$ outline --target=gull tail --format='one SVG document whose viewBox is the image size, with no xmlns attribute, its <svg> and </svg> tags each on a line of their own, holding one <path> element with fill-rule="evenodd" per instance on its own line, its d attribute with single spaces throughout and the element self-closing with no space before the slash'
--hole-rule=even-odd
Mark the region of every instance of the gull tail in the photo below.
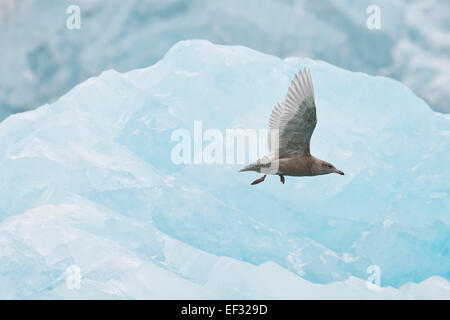
<svg viewBox="0 0 450 320">
<path fill-rule="evenodd" d="M 270 159 L 266 156 L 262 158 L 253 163 L 250 164 L 241 169 L 239 172 L 251 171 L 262 172 L 260 171 L 265 169 L 263 168 L 270 168 L 271 164 L 271 163 Z"/>
<path fill-rule="evenodd" d="M 238 171 L 241 172 L 250 171 L 254 171 L 259 172 L 260 166 L 260 164 L 258 163 L 254 163 L 250 164 L 246 166 L 240 170 Z"/>
</svg>

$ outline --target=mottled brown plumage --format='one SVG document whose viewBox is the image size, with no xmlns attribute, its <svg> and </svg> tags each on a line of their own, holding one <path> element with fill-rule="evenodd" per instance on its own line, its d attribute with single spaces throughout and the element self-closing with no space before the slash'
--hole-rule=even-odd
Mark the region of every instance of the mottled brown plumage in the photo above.
<svg viewBox="0 0 450 320">
<path fill-rule="evenodd" d="M 313 176 L 331 173 L 337 173 L 343 175 L 345 174 L 336 168 L 331 164 L 312 156 L 310 152 L 310 141 L 317 122 L 316 108 L 315 104 L 314 93 L 310 71 L 306 69 L 299 71 L 292 81 L 285 98 L 282 104 L 277 104 L 273 110 L 269 120 L 270 134 L 268 140 L 271 153 L 271 157 L 265 157 L 245 167 L 241 171 L 253 171 L 264 173 L 264 176 L 252 182 L 252 185 L 264 181 L 267 174 L 279 175 L 282 183 L 285 181 L 284 176 Z"/>
</svg>

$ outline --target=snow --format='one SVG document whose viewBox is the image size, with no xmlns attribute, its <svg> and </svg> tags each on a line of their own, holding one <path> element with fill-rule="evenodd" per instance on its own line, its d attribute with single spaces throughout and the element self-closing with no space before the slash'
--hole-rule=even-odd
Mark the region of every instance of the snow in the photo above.
<svg viewBox="0 0 450 320">
<path fill-rule="evenodd" d="M 156 65 L 122 74 L 112 69 L 77 86 L 53 103 L 28 112 L 11 115 L 0 126 L 0 298 L 332 298 L 409 299 L 450 298 L 449 215 L 450 170 L 448 166 L 450 136 L 441 134 L 450 129 L 450 118 L 431 111 L 427 104 L 399 82 L 391 79 L 350 72 L 322 62 L 299 58 L 280 59 L 242 46 L 224 46 L 198 40 L 178 42 Z M 318 108 L 318 122 L 311 144 L 313 154 L 333 163 L 347 174 L 306 178 L 288 177 L 284 186 L 273 176 L 257 187 L 248 185 L 257 176 L 253 173 L 238 173 L 241 165 L 174 164 L 169 156 L 176 143 L 170 139 L 175 129 L 193 130 L 194 122 L 201 119 L 204 129 L 213 128 L 225 134 L 226 129 L 246 128 L 265 129 L 271 109 L 282 98 L 291 79 L 301 66 L 311 68 Z M 75 265 L 81 272 L 80 289 L 70 290 L 66 283 L 67 269 Z M 375 265 L 381 270 L 381 289 L 367 286 L 368 268 Z"/>
</svg>

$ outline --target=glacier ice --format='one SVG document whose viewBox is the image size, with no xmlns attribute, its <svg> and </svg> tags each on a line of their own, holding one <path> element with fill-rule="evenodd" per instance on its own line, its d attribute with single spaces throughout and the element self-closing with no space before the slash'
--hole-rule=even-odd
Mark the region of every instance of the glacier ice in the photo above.
<svg viewBox="0 0 450 320">
<path fill-rule="evenodd" d="M 0 123 L 0 298 L 390 298 L 449 298 L 450 172 L 449 166 L 450 117 L 431 111 L 426 103 L 397 81 L 344 70 L 323 62 L 297 58 L 282 59 L 240 46 L 222 46 L 199 40 L 178 42 L 156 65 L 123 73 L 109 70 L 80 84 L 53 103 L 28 112 L 12 115 Z M 334 175 L 312 178 L 288 178 L 285 186 L 273 177 L 256 188 L 248 185 L 253 176 L 237 172 L 241 165 L 176 165 L 171 162 L 172 132 L 179 128 L 192 129 L 194 121 L 201 120 L 205 127 L 224 131 L 228 128 L 265 128 L 272 106 L 282 99 L 292 76 L 301 67 L 311 68 L 318 108 L 318 122 L 311 144 L 313 153 L 334 163 L 346 173 L 345 177 Z M 367 268 L 372 265 L 380 266 L 382 290 L 374 291 L 366 287 Z M 66 269 L 73 265 L 80 267 L 82 277 L 80 290 L 69 290 L 66 284 Z"/>
<path fill-rule="evenodd" d="M 29 0 L 25 1 L 3 0 L 0 4 L 0 42 L 3 48 L 0 52 L 0 120 L 10 114 L 50 102 L 89 77 L 111 68 L 122 72 L 154 64 L 174 44 L 180 40 L 196 38 L 208 39 L 216 43 L 244 45 L 277 56 L 304 56 L 325 61 L 350 70 L 392 77 L 400 80 L 425 99 L 434 110 L 450 113 L 450 58 L 449 18 L 450 4 L 447 0 L 376 0 L 339 0 L 311 1 L 265 0 L 263 6 L 259 0 L 208 1 L 200 0 L 156 0 L 104 1 L 82 0 L 76 1 L 81 9 L 81 30 L 66 29 L 66 8 L 74 2 L 70 0 L 50 1 Z M 381 30 L 370 30 L 366 28 L 367 7 L 375 3 L 381 8 Z"/>
</svg>

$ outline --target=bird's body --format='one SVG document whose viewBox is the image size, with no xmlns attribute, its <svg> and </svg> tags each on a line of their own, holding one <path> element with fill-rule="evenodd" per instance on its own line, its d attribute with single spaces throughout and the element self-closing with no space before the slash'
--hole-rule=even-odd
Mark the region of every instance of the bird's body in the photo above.
<svg viewBox="0 0 450 320">
<path fill-rule="evenodd" d="M 289 176 L 313 176 L 319 174 L 315 168 L 317 167 L 316 164 L 318 159 L 310 155 L 308 156 L 299 156 L 287 157 L 279 159 L 279 174 Z"/>
<path fill-rule="evenodd" d="M 277 104 L 273 110 L 269 120 L 270 134 L 268 140 L 271 153 L 271 157 L 265 157 L 245 167 L 241 171 L 253 171 L 264 173 L 264 176 L 254 181 L 252 184 L 257 184 L 263 181 L 267 174 L 279 175 L 282 183 L 285 181 L 284 176 L 315 176 L 334 172 L 343 175 L 344 173 L 336 168 L 331 164 L 312 156 L 310 152 L 310 140 L 317 122 L 316 108 L 315 103 L 311 76 L 309 70 L 304 69 L 298 73 L 292 81 L 285 99 L 282 104 Z"/>
</svg>

